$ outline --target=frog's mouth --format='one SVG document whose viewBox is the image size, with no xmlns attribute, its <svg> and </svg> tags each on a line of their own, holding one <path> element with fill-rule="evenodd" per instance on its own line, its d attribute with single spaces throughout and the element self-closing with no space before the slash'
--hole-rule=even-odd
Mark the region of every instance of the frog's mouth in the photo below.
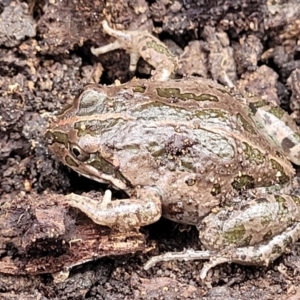
<svg viewBox="0 0 300 300">
<path fill-rule="evenodd" d="M 81 164 L 77 167 L 72 168 L 80 174 L 88 178 L 104 184 L 112 184 L 114 188 L 118 190 L 122 190 L 127 191 L 128 187 L 124 182 L 117 178 L 113 175 L 110 175 L 102 172 L 96 168 L 91 165 L 87 164 Z"/>
<path fill-rule="evenodd" d="M 107 184 L 111 184 L 115 189 L 127 191 L 129 187 L 122 179 L 119 173 L 113 172 L 114 171 L 113 167 L 110 171 L 113 173 L 108 174 L 108 172 L 103 172 L 102 170 L 104 166 L 100 164 L 96 164 L 95 161 L 100 161 L 97 157 L 89 155 L 85 157 L 81 151 L 79 156 L 78 154 L 77 159 L 71 156 L 71 154 L 67 148 L 58 143 L 54 143 L 49 146 L 50 150 L 66 165 L 78 173 L 88 178 L 101 183 Z M 109 170 L 103 169 L 107 171 Z"/>
</svg>

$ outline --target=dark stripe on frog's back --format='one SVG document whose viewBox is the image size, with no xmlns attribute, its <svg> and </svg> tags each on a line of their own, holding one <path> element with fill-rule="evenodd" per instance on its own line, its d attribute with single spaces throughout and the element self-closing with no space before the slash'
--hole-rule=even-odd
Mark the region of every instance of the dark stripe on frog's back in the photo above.
<svg viewBox="0 0 300 300">
<path fill-rule="evenodd" d="M 200 90 L 192 83 L 192 88 L 190 81 L 178 81 L 174 80 L 164 83 L 164 88 L 161 87 L 161 83 L 153 82 L 152 81 L 150 86 L 141 80 L 130 82 L 131 88 L 133 93 L 143 95 L 145 100 L 139 103 L 135 100 L 137 105 L 131 111 L 133 116 L 139 119 L 158 120 L 180 120 L 184 121 L 199 120 L 205 124 L 205 120 L 209 123 L 215 123 L 217 119 L 219 120 L 218 125 L 221 123 L 227 123 L 229 115 L 228 110 L 228 106 L 224 111 L 224 105 L 220 99 L 225 93 L 228 98 L 228 91 L 220 89 L 213 89 L 213 93 L 210 93 L 210 88 L 206 88 L 203 92 Z M 216 92 L 221 97 L 217 97 L 214 93 Z M 211 122 L 207 121 L 211 118 Z"/>
<path fill-rule="evenodd" d="M 220 122 L 216 123 L 218 126 L 223 123 L 227 125 L 234 119 L 230 118 L 236 113 L 239 113 L 239 123 L 244 129 L 252 134 L 256 134 L 256 130 L 253 129 L 252 122 L 246 115 L 246 111 L 240 101 L 233 96 L 223 87 L 209 80 L 198 79 L 191 82 L 183 80 L 179 81 L 173 80 L 164 83 L 164 87 L 161 89 L 161 83 L 155 82 L 151 82 L 151 86 L 142 80 L 130 82 L 132 92 L 135 94 L 140 94 L 144 96 L 140 102 L 136 99 L 132 99 L 136 106 L 133 110 L 136 117 L 139 111 L 143 111 L 145 116 L 141 117 L 145 119 L 149 116 L 154 115 L 156 116 L 149 119 L 159 119 L 159 114 L 163 117 L 169 118 L 172 120 L 196 120 L 199 118 L 204 126 L 208 119 L 215 120 L 209 123 L 214 123 L 217 118 Z M 145 114 L 151 110 L 156 111 L 156 113 Z M 245 112 L 245 116 L 241 115 Z"/>
<path fill-rule="evenodd" d="M 228 105 L 231 105 L 233 98 L 229 99 L 230 95 L 223 87 L 211 81 L 204 81 L 207 85 L 202 83 L 203 80 L 183 81 L 170 80 L 170 82 L 164 82 L 164 88 L 161 87 L 161 82 L 149 82 L 145 80 L 135 80 L 123 85 L 117 86 L 88 86 L 79 98 L 78 116 L 90 115 L 100 113 L 100 114 L 136 110 L 136 106 L 143 105 L 143 103 L 152 102 L 163 103 L 169 107 L 177 107 L 189 111 L 211 107 L 215 109 L 220 109 L 224 108 L 224 101 L 227 102 L 225 108 L 228 109 Z M 85 92 L 89 91 L 88 97 Z"/>
<path fill-rule="evenodd" d="M 165 83 L 166 88 L 160 88 L 161 83 L 157 82 L 148 83 L 148 81 L 140 80 L 136 80 L 120 86 L 90 86 L 85 91 L 90 90 L 88 97 L 83 93 L 80 98 L 80 102 L 78 116 L 88 115 L 89 116 L 94 115 L 95 121 L 76 122 L 75 128 L 79 130 L 86 126 L 85 132 L 94 135 L 101 134 L 102 131 L 109 131 L 109 126 L 121 126 L 124 121 L 121 119 L 110 119 L 102 121 L 97 120 L 97 115 L 100 114 L 119 112 L 130 115 L 138 120 L 153 121 L 176 121 L 191 122 L 191 126 L 193 126 L 192 120 L 196 126 L 206 126 L 232 130 L 231 126 L 232 118 L 230 111 L 236 106 L 236 111 L 242 111 L 239 103 L 229 95 L 228 91 L 213 82 L 208 81 L 208 85 L 203 88 L 204 93 L 202 93 L 201 85 L 203 86 L 202 81 L 191 82 L 189 81 L 173 81 Z M 239 123 L 244 129 L 252 134 L 255 132 L 250 123 L 239 113 Z M 156 93 L 161 93 L 159 98 Z"/>
<path fill-rule="evenodd" d="M 79 102 L 79 110 L 76 116 L 94 116 L 94 121 L 77 122 L 75 128 L 80 130 L 81 124 L 87 127 L 86 131 L 93 135 L 101 133 L 101 130 L 108 130 L 108 126 L 113 126 L 117 124 L 117 120 L 107 120 L 101 121 L 97 120 L 97 115 L 101 114 L 118 112 L 130 115 L 138 120 L 142 119 L 152 121 L 160 120 L 185 121 L 198 120 L 202 123 L 214 124 L 220 126 L 228 121 L 228 112 L 222 109 L 207 108 L 211 106 L 209 103 L 205 109 L 200 105 L 198 100 L 193 101 L 193 94 L 185 92 L 181 95 L 181 99 L 172 103 L 170 97 L 165 98 L 154 96 L 153 91 L 155 93 L 151 85 L 140 85 L 134 85 L 131 89 L 123 86 L 115 87 L 108 87 L 104 86 L 98 87 L 92 86 L 87 88 L 80 97 Z M 195 95 L 196 99 L 204 98 L 206 100 L 202 102 L 218 102 L 217 98 L 213 95 L 204 94 L 203 97 Z M 90 94 L 83 94 L 88 90 Z M 115 96 L 113 96 L 112 91 L 114 92 Z"/>
<path fill-rule="evenodd" d="M 181 99 L 179 100 L 187 101 L 185 100 L 205 101 L 218 102 L 219 100 L 217 96 L 207 93 L 202 93 L 198 94 L 189 92 L 182 93 L 180 89 L 178 88 L 157 88 L 156 91 L 158 96 L 161 97 L 169 99 L 174 97 L 175 101 Z"/>
<path fill-rule="evenodd" d="M 114 98 L 117 94 L 120 97 L 124 97 L 125 102 L 129 101 L 126 106 L 128 110 L 137 104 L 149 101 L 159 101 L 178 106 L 184 107 L 188 104 L 188 108 L 190 110 L 202 107 L 206 105 L 212 105 L 218 108 L 219 104 L 211 104 L 218 102 L 223 103 L 224 96 L 226 98 L 225 102 L 227 102 L 229 97 L 231 97 L 228 91 L 222 86 L 217 84 L 212 81 L 199 79 L 191 81 L 187 80 L 170 80 L 163 83 L 163 88 L 161 82 L 148 81 L 139 79 L 141 80 L 135 80 L 119 86 L 115 86 L 101 87 L 107 94 L 109 98 Z"/>
<path fill-rule="evenodd" d="M 180 93 L 182 100 L 175 97 L 157 97 L 157 90 L 161 90 L 162 82 L 150 82 L 146 80 L 133 80 L 125 85 L 115 86 L 105 86 L 97 87 L 93 86 L 94 94 L 101 93 L 105 95 L 101 100 L 93 101 L 92 96 L 90 103 L 82 103 L 82 114 L 89 112 L 89 116 L 94 115 L 96 121 L 91 121 L 91 133 L 101 134 L 102 130 L 109 131 L 109 126 L 123 126 L 122 120 L 111 120 L 97 121 L 97 113 L 102 115 L 108 112 L 115 112 L 124 113 L 124 117 L 130 115 L 138 120 L 151 121 L 177 121 L 190 122 L 190 127 L 194 126 L 198 127 L 206 126 L 211 127 L 211 125 L 217 129 L 228 130 L 230 136 L 234 126 L 237 134 L 241 133 L 241 129 L 245 130 L 243 136 L 252 146 L 261 141 L 261 137 L 256 134 L 257 130 L 253 126 L 252 120 L 248 117 L 242 104 L 222 86 L 217 84 L 210 80 L 198 79 L 186 80 L 171 80 L 164 83 L 164 90 L 177 88 L 176 93 Z M 205 95 L 205 101 L 199 101 L 197 97 L 202 94 Z M 238 120 L 234 121 L 234 114 L 236 114 Z M 91 102 L 92 108 L 87 108 Z M 197 96 L 193 100 L 193 93 Z M 86 120 L 83 125 L 89 124 Z M 188 99 L 184 99 L 184 94 Z M 236 122 L 241 126 L 236 126 Z M 263 143 L 263 147 L 268 145 Z M 80 127 L 78 123 L 77 128 Z"/>
<path fill-rule="evenodd" d="M 246 114 L 243 105 L 223 87 L 209 80 L 194 80 L 186 80 L 164 82 L 164 88 L 161 88 L 161 82 L 151 82 L 144 80 L 137 80 L 118 86 L 92 86 L 86 89 L 90 89 L 90 94 L 88 98 L 81 94 L 80 105 L 80 110 L 78 116 L 83 115 L 87 115 L 95 117 L 94 121 L 77 122 L 75 128 L 79 130 L 79 135 L 83 134 L 100 135 L 108 131 L 116 132 L 114 126 L 120 129 L 126 127 L 125 121 L 121 118 L 117 119 L 108 119 L 101 121 L 97 120 L 97 115 L 114 112 L 124 113 L 124 117 L 130 115 L 139 122 L 142 120 L 148 122 L 155 121 L 160 121 L 172 125 L 172 122 L 191 122 L 187 127 L 194 128 L 205 127 L 217 132 L 221 129 L 227 131 L 230 136 L 234 130 L 238 136 L 244 129 L 243 137 L 247 139 L 251 145 L 255 145 L 261 138 L 257 136 L 257 130 L 253 126 L 252 121 Z M 158 91 L 164 94 L 157 95 Z M 234 112 L 236 115 L 236 121 L 234 118 Z M 149 124 L 145 122 L 145 127 Z M 83 127 L 84 131 L 80 132 Z M 178 125 L 173 123 L 174 126 Z"/>
<path fill-rule="evenodd" d="M 191 78 L 176 80 L 170 80 L 163 83 L 163 88 L 161 82 L 151 82 L 151 84 L 144 80 L 138 80 L 132 81 L 126 85 L 126 88 L 132 87 L 133 91 L 140 92 L 147 96 L 151 99 L 156 98 L 168 98 L 172 97 L 179 100 L 193 100 L 197 101 L 222 102 L 221 98 L 226 97 L 232 97 L 226 89 L 222 86 L 210 80 L 207 80 L 193 77 Z"/>
</svg>

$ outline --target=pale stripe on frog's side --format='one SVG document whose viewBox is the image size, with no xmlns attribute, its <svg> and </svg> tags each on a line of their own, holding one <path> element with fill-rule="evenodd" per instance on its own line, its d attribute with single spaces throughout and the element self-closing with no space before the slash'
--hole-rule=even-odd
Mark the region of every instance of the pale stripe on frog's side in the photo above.
<svg viewBox="0 0 300 300">
<path fill-rule="evenodd" d="M 270 192 L 275 184 L 288 186 L 296 172 L 285 156 L 298 163 L 298 128 L 294 125 L 288 126 L 286 114 L 278 108 L 261 106 L 261 99 L 239 95 L 210 80 L 191 77 L 178 80 L 163 80 L 176 70 L 177 60 L 161 42 L 148 33 L 135 31 L 119 31 L 111 29 L 104 20 L 103 25 L 105 32 L 117 38 L 117 42 L 100 48 L 98 54 L 122 47 L 133 53 L 133 57 L 141 56 L 157 68 L 154 80 L 135 80 L 119 86 L 88 86 L 75 100 L 73 105 L 63 110 L 49 127 L 47 134 L 51 139 L 50 148 L 62 162 L 81 174 L 97 181 L 112 184 L 114 188 L 124 190 L 130 199 L 110 201 L 110 196 L 101 202 L 79 196 L 68 196 L 68 204 L 80 209 L 96 223 L 121 231 L 137 229 L 141 226 L 155 222 L 162 215 L 177 222 L 196 225 L 202 242 L 208 251 L 188 252 L 184 254 L 166 254 L 154 259 L 147 265 L 171 258 L 190 259 L 209 259 L 202 271 L 201 278 L 205 277 L 208 270 L 215 265 L 225 262 L 260 265 L 269 263 L 285 252 L 300 235 L 299 196 Z M 266 186 L 266 191 L 256 188 Z M 276 124 L 275 133 L 271 124 Z M 266 134 L 261 128 L 267 128 Z"/>
</svg>

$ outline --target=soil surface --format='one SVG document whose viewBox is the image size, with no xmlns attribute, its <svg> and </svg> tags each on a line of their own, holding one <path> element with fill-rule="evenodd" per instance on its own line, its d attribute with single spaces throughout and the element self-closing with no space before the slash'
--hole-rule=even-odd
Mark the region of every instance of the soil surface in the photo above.
<svg viewBox="0 0 300 300">
<path fill-rule="evenodd" d="M 181 251 L 187 248 L 202 249 L 196 228 L 183 227 L 164 219 L 137 232 L 119 235 L 93 223 L 80 212 L 65 205 L 63 195 L 73 192 L 80 194 L 88 192 L 90 197 L 101 197 L 106 187 L 79 176 L 58 162 L 48 151 L 44 134 L 49 119 L 53 113 L 72 101 L 84 85 L 91 82 L 105 84 L 113 83 L 117 79 L 124 83 L 134 76 L 150 78 L 151 67 L 141 59 L 135 74 L 128 72 L 129 58 L 125 51 L 118 50 L 96 57 L 91 54 L 90 48 L 104 45 L 114 40 L 103 33 L 100 23 L 104 18 L 119 29 L 143 29 L 151 31 L 167 44 L 174 53 L 180 57 L 181 66 L 176 76 L 194 75 L 212 78 L 224 84 L 230 80 L 239 88 L 263 96 L 266 100 L 278 102 L 299 124 L 300 30 L 300 5 L 298 0 L 235 0 L 195 1 L 95 0 L 72 1 L 68 0 L 20 1 L 0 0 L 0 7 L 0 254 L 0 299 L 250 299 L 300 299 L 299 281 L 300 251 L 299 243 L 267 268 L 241 266 L 233 264 L 224 264 L 210 271 L 205 282 L 200 281 L 199 274 L 203 262 L 183 262 L 177 261 L 161 263 L 147 271 L 143 270 L 143 265 L 150 257 L 170 251 Z"/>
</svg>

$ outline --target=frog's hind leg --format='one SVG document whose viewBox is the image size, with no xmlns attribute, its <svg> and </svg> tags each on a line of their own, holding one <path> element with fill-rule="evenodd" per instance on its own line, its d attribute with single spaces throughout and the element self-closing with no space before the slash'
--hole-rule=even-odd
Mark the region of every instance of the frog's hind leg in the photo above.
<svg viewBox="0 0 300 300">
<path fill-rule="evenodd" d="M 107 190 L 101 201 L 95 200 L 88 197 L 72 194 L 66 196 L 66 201 L 70 206 L 78 208 L 80 210 L 90 218 L 91 218 L 93 222 L 100 225 L 107 226 L 118 232 L 125 232 L 134 230 L 138 230 L 141 226 L 145 226 L 153 223 L 160 219 L 161 215 L 161 201 L 160 197 L 155 189 L 146 188 L 148 189 L 142 189 L 136 194 L 142 198 L 132 198 L 120 200 L 115 200 L 111 201 L 111 192 Z"/>
<path fill-rule="evenodd" d="M 229 248 L 219 252 L 215 251 L 197 251 L 189 249 L 182 252 L 171 252 L 158 256 L 153 257 L 144 265 L 144 269 L 149 269 L 157 263 L 162 261 L 181 260 L 187 261 L 209 259 L 209 261 L 205 263 L 200 273 L 200 278 L 204 280 L 209 270 L 217 265 L 228 262 L 231 263 L 235 263 L 247 265 L 255 265 L 268 266 L 268 264 L 278 258 L 283 253 L 287 251 L 291 246 L 294 243 L 300 238 L 300 223 L 296 223 L 296 224 L 281 234 L 277 235 L 267 242 L 256 246 L 252 246 L 235 248 Z"/>
<path fill-rule="evenodd" d="M 205 277 L 209 269 L 219 264 L 227 262 L 233 262 L 241 264 L 256 265 L 265 265 L 274 260 L 287 250 L 300 236 L 300 197 L 296 195 L 274 194 L 258 194 L 261 196 L 250 201 L 243 201 L 239 203 L 232 202 L 215 213 L 211 213 L 199 222 L 198 229 L 201 242 L 208 251 L 189 251 L 181 253 L 168 253 L 162 256 L 154 258 L 146 264 L 146 269 L 159 261 L 178 259 L 188 260 L 203 259 L 209 259 L 209 263 L 206 263 L 201 273 L 201 278 Z"/>
<path fill-rule="evenodd" d="M 205 263 L 201 271 L 200 275 L 201 279 L 204 279 L 211 268 L 222 263 L 226 262 L 242 264 L 247 265 L 258 265 L 267 266 L 276 259 L 284 253 L 288 251 L 292 245 L 300 238 L 300 224 L 298 221 L 296 224 L 289 228 L 283 233 L 273 237 L 272 239 L 268 241 L 255 246 L 241 247 L 240 248 L 226 249 L 220 252 L 220 254 L 214 255 L 211 256 L 209 261 Z"/>
</svg>

